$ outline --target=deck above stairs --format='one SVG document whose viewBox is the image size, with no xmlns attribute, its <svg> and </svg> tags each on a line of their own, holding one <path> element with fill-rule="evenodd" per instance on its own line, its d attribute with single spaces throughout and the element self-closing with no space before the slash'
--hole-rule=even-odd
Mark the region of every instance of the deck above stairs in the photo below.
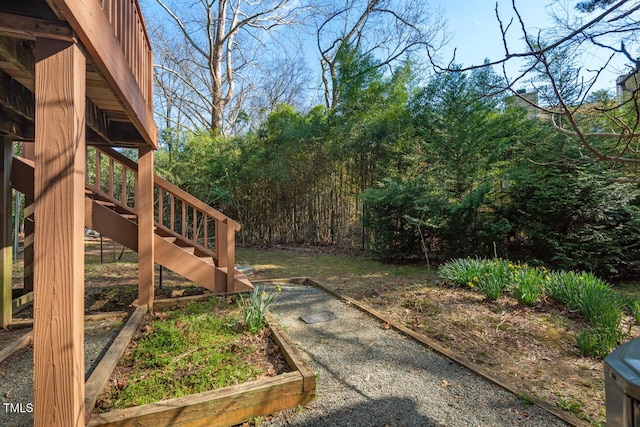
<svg viewBox="0 0 640 427">
<path fill-rule="evenodd" d="M 154 262 L 215 293 L 234 292 L 253 289 L 253 285 L 246 276 L 235 268 L 235 233 L 239 228 L 239 224 L 156 175 L 155 182 L 156 203 L 154 207 L 155 226 L 154 231 Z M 92 182 L 87 182 L 85 190 L 85 226 L 95 230 L 134 251 L 138 251 L 137 213 L 135 207 L 135 179 L 137 171 L 137 164 L 114 150 L 95 148 L 95 161 L 93 165 Z M 29 197 L 33 197 L 33 162 L 20 157 L 13 157 L 11 180 L 13 188 Z M 231 265 L 232 274 L 228 274 Z"/>
</svg>

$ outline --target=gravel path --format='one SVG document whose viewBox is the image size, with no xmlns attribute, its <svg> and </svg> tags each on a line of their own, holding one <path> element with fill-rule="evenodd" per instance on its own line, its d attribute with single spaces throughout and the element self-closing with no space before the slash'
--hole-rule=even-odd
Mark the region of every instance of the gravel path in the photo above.
<svg viewBox="0 0 640 427">
<path fill-rule="evenodd" d="M 564 422 L 536 406 L 522 403 L 512 394 L 394 330 L 384 329 L 379 321 L 318 289 L 308 286 L 281 284 L 282 291 L 270 309 L 318 375 L 317 399 L 302 410 L 287 411 L 260 426 L 490 426 L 566 426 Z M 326 310 L 333 311 L 339 318 L 324 323 L 306 324 L 299 319 L 301 315 L 321 312 Z"/>
<path fill-rule="evenodd" d="M 29 346 L 0 363 L 0 427 L 23 427 L 33 425 L 33 414 L 28 405 L 32 405 L 33 399 L 33 347 Z M 97 321 L 85 322 L 85 369 L 87 378 L 120 330 L 122 322 L 118 320 Z M 26 333 L 29 329 L 24 329 L 6 334 L 19 335 Z M 7 405 L 13 405 L 12 409 Z"/>
</svg>

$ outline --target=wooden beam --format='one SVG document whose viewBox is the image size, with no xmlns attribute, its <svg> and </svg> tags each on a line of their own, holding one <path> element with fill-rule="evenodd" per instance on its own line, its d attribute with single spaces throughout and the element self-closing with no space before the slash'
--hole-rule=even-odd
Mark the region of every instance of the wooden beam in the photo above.
<svg viewBox="0 0 640 427">
<path fill-rule="evenodd" d="M 36 97 L 35 192 L 34 303 L 34 426 L 65 425 L 63 426 L 85 426 L 84 395 L 85 376 L 84 370 L 84 203 L 76 203 L 84 199 L 85 175 L 85 83 L 86 61 L 79 45 L 55 40 L 37 39 L 35 52 L 36 64 Z"/>
<path fill-rule="evenodd" d="M 18 70 L 26 76 L 33 77 L 35 73 L 34 50 L 34 45 L 31 41 L 4 36 L 0 36 L 0 57 L 4 57 L 9 62 Z"/>
<path fill-rule="evenodd" d="M 98 396 L 104 388 L 112 373 L 141 323 L 147 311 L 147 305 L 142 306 L 138 306 L 109 348 L 106 354 L 104 355 L 86 383 L 85 409 L 88 414 L 93 410 Z"/>
<path fill-rule="evenodd" d="M 12 304 L 12 309 L 15 313 L 26 305 L 32 302 L 33 302 L 33 292 L 28 292 L 18 297 L 13 299 Z"/>
<path fill-rule="evenodd" d="M 107 114 L 103 111 L 89 99 L 86 99 L 86 125 L 105 142 L 112 144 L 111 134 L 116 134 L 119 140 L 134 142 L 143 142 L 135 127 L 128 123 L 114 122 L 112 131 L 112 124 Z M 5 72 L 0 70 L 0 105 L 13 112 L 31 121 L 35 119 L 34 113 L 35 96 L 32 91 Z M 35 77 L 35 66 L 32 59 L 28 57 L 33 53 L 25 42 L 13 38 L 0 36 L 0 53 L 28 79 L 32 81 Z M 23 122 L 14 123 L 13 130 L 5 132 L 14 136 L 18 130 L 25 127 Z M 4 122 L 4 126 L 11 127 L 4 121 L 0 121 L 0 125 Z"/>
<path fill-rule="evenodd" d="M 33 337 L 33 332 L 32 330 L 16 339 L 12 343 L 0 350 L 0 362 L 5 360 L 16 352 L 27 346 L 32 343 Z"/>
<path fill-rule="evenodd" d="M 87 126 L 103 139 L 105 142 L 112 142 L 111 135 L 112 132 L 110 128 L 110 120 L 106 114 L 89 99 L 86 99 L 86 118 Z"/>
<path fill-rule="evenodd" d="M 33 266 L 34 256 L 33 245 L 34 231 L 35 233 L 34 216 L 35 206 L 33 198 L 33 194 L 29 195 L 25 194 L 24 211 L 24 239 L 23 254 L 24 276 L 23 280 L 24 284 L 24 293 L 33 291 Z M 35 157 L 35 147 L 33 142 L 22 142 L 22 154 L 24 158 L 34 161 Z M 31 175 L 30 182 L 33 183 L 33 175 Z"/>
<path fill-rule="evenodd" d="M 13 13 L 0 12 L 0 33 L 8 34 L 13 36 L 17 36 L 21 38 L 28 38 L 34 41 L 36 37 L 44 37 L 66 41 L 70 42 L 74 41 L 74 35 L 70 26 L 64 22 L 21 15 L 19 18 Z"/>
<path fill-rule="evenodd" d="M 294 344 L 285 333 L 273 316 L 269 313 L 266 313 L 265 318 L 268 322 L 272 333 L 272 337 L 281 350 L 281 351 L 290 368 L 298 370 L 303 378 L 303 391 L 308 392 L 314 392 L 316 388 L 316 375 L 311 366 L 305 362 L 297 351 Z"/>
<path fill-rule="evenodd" d="M 153 150 L 148 145 L 139 147 L 138 166 L 138 176 L 136 182 L 136 203 L 135 208 L 138 215 L 138 268 L 139 272 L 138 285 L 138 297 L 140 305 L 148 305 L 150 310 L 153 308 L 154 290 L 154 170 L 154 155 Z"/>
<path fill-rule="evenodd" d="M 0 132 L 10 136 L 15 140 L 33 140 L 35 136 L 35 130 L 33 122 L 0 105 Z"/>
<path fill-rule="evenodd" d="M 53 20 L 57 18 L 51 9 L 45 3 L 40 0 L 21 0 L 19 1 L 8 1 L 0 2 L 0 11 L 10 14 L 24 15 Z"/>
<path fill-rule="evenodd" d="M 151 108 L 147 104 L 120 45 L 98 1 L 74 0 L 46 0 L 53 10 L 61 13 L 70 24 L 78 36 L 86 50 L 94 62 L 123 104 L 128 115 L 131 119 L 147 144 L 154 149 L 158 148 L 157 137 L 157 129 Z"/>
<path fill-rule="evenodd" d="M 18 114 L 23 117 L 32 121 L 35 119 L 35 99 L 34 94 L 21 84 L 14 79 L 8 74 L 0 70 L 0 105 Z"/>
<path fill-rule="evenodd" d="M 12 139 L 9 137 L 2 137 L 0 142 L 2 143 L 2 159 L 0 159 L 0 328 L 5 328 L 10 325 L 12 317 L 12 278 L 13 256 L 12 225 L 12 195 L 10 183 L 11 168 L 12 162 Z"/>
</svg>

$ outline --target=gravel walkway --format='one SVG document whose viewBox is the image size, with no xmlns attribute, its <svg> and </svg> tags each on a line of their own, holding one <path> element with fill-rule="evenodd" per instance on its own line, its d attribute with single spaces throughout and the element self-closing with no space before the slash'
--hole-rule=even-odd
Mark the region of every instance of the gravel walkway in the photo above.
<svg viewBox="0 0 640 427">
<path fill-rule="evenodd" d="M 260 426 L 492 426 L 567 426 L 564 422 L 536 406 L 522 403 L 512 394 L 394 330 L 384 329 L 379 321 L 318 289 L 308 286 L 281 284 L 282 291 L 270 309 L 318 375 L 317 399 L 305 409 L 284 412 Z M 321 312 L 326 310 L 333 311 L 339 318 L 324 323 L 306 324 L 299 319 L 301 315 Z"/>
<path fill-rule="evenodd" d="M 33 399 L 33 347 L 29 346 L 0 363 L 0 427 L 23 427 L 33 425 L 33 414 L 28 405 L 32 405 Z M 100 359 L 120 330 L 122 322 L 118 320 L 95 321 L 85 322 L 85 372 L 87 378 L 95 367 Z M 6 334 L 20 335 L 26 333 L 28 328 Z M 13 409 L 5 407 L 5 403 L 13 405 Z M 6 340 L 0 340 L 1 344 Z"/>
</svg>

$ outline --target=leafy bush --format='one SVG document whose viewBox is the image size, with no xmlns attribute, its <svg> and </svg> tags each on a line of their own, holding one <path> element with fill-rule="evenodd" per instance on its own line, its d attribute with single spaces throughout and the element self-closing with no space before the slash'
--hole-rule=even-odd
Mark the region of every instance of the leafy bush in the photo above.
<svg viewBox="0 0 640 427">
<path fill-rule="evenodd" d="M 450 280 L 460 286 L 466 286 L 472 288 L 476 287 L 481 292 L 491 301 L 497 300 L 510 283 L 511 275 L 511 268 L 512 264 L 502 260 L 492 260 L 467 258 L 465 259 L 456 259 L 440 267 L 439 272 L 440 277 Z"/>
<path fill-rule="evenodd" d="M 625 305 L 631 316 L 635 319 L 636 323 L 640 323 L 640 301 L 637 300 L 633 298 L 628 298 Z"/>
<path fill-rule="evenodd" d="M 456 259 L 445 264 L 439 268 L 438 273 L 441 278 L 446 279 L 460 286 L 465 286 L 472 287 L 476 286 L 480 279 L 480 277 L 484 277 L 487 273 L 489 269 L 486 260 L 466 258 L 464 259 Z"/>
<path fill-rule="evenodd" d="M 402 262 L 422 255 L 420 238 L 416 223 L 412 219 L 424 216 L 420 209 L 427 204 L 425 199 L 426 189 L 423 184 L 416 181 L 403 182 L 395 179 L 386 179 L 376 188 L 371 188 L 365 191 L 363 195 L 364 213 L 364 227 L 370 231 L 372 238 L 369 245 L 369 250 L 377 257 L 386 262 Z"/>
<path fill-rule="evenodd" d="M 515 271 L 513 275 L 512 292 L 513 295 L 520 304 L 529 305 L 534 305 L 538 300 L 543 291 L 543 280 L 545 276 L 544 272 L 536 268 L 522 268 Z"/>
<path fill-rule="evenodd" d="M 624 335 L 617 326 L 612 328 L 602 327 L 593 328 L 591 327 L 583 330 L 574 336 L 582 355 L 586 357 L 595 357 L 604 358 L 610 353 L 612 349 L 618 345 L 624 337 Z"/>
</svg>

